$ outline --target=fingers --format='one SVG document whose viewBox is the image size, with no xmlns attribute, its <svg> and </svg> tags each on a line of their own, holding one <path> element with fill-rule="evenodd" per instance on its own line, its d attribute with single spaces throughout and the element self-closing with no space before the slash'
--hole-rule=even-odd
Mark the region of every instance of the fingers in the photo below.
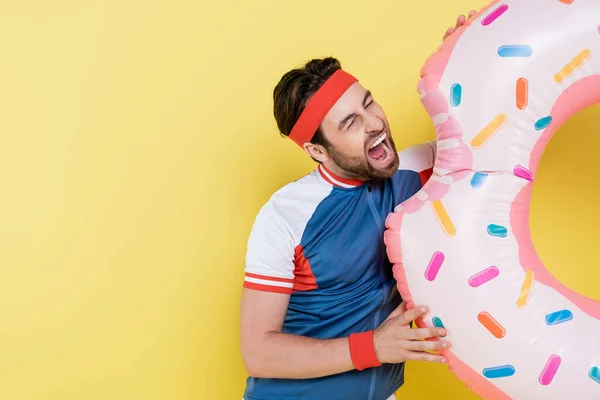
<svg viewBox="0 0 600 400">
<path fill-rule="evenodd" d="M 410 325 L 410 322 L 426 314 L 428 310 L 426 306 L 422 306 L 420 307 L 416 307 L 399 315 L 398 320 L 398 322 L 402 325 Z"/>
<path fill-rule="evenodd" d="M 448 349 L 450 346 L 450 342 L 441 340 L 437 340 L 435 341 L 411 341 L 406 344 L 406 349 L 413 351 L 440 351 Z"/>
<path fill-rule="evenodd" d="M 455 28 L 448 28 L 448 29 L 445 34 L 443 38 L 444 40 L 453 33 L 455 32 Z"/>
<path fill-rule="evenodd" d="M 418 329 L 411 329 L 407 334 L 408 338 L 412 340 L 425 339 L 431 338 L 442 337 L 446 335 L 446 330 L 443 328 L 420 328 Z"/>
<path fill-rule="evenodd" d="M 425 353 L 427 352 L 408 351 L 406 355 L 406 359 L 411 360 L 423 361 L 443 363 L 446 364 L 448 360 L 444 357 L 436 354 Z"/>
<path fill-rule="evenodd" d="M 471 10 L 468 15 L 468 18 L 463 15 L 458 16 L 454 27 L 450 27 L 446 32 L 443 37 L 443 41 L 444 40 L 451 35 L 459 28 L 465 24 L 465 22 L 476 14 L 476 10 Z"/>
</svg>

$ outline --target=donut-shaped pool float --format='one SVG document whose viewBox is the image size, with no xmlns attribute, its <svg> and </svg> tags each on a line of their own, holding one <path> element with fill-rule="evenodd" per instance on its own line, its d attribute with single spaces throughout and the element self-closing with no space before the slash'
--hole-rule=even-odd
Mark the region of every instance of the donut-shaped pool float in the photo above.
<svg viewBox="0 0 600 400">
<path fill-rule="evenodd" d="M 570 290 L 549 273 L 535 251 L 529 228 L 529 205 L 538 166 L 545 148 L 555 131 L 569 118 L 582 109 L 600 102 L 600 0 L 518 0 L 494 2 L 483 9 L 447 40 L 427 61 L 422 70 L 418 88 L 422 102 L 436 129 L 437 151 L 433 174 L 422 190 L 396 208 L 386 221 L 385 241 L 400 293 L 410 308 L 423 304 L 430 308 L 429 315 L 416 323 L 420 326 L 445 326 L 452 347 L 443 353 L 448 359 L 450 369 L 476 393 L 486 399 L 600 399 L 600 303 Z M 600 122 L 589 134 L 600 134 Z"/>
</svg>

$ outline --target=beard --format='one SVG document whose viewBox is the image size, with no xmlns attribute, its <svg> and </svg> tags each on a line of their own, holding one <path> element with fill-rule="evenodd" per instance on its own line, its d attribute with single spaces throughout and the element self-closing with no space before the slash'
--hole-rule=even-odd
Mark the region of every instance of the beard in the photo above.
<svg viewBox="0 0 600 400">
<path fill-rule="evenodd" d="M 391 146 L 391 155 L 393 159 L 385 168 L 375 168 L 369 161 L 368 153 L 362 157 L 348 156 L 338 151 L 332 147 L 327 150 L 331 158 L 336 164 L 339 167 L 347 173 L 354 176 L 359 179 L 367 180 L 378 179 L 386 179 L 391 177 L 398 170 L 399 162 L 396 147 L 391 135 L 388 135 L 389 142 Z"/>
</svg>

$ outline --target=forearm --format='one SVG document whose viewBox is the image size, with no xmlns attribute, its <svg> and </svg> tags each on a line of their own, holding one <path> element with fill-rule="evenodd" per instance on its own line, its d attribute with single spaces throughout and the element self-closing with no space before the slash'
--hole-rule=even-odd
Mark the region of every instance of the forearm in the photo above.
<svg viewBox="0 0 600 400">
<path fill-rule="evenodd" d="M 246 352 L 245 356 L 246 366 L 250 375 L 254 377 L 273 378 L 309 379 L 340 373 L 354 369 L 349 348 L 349 338 L 344 338 L 324 340 L 275 332 L 264 335 L 262 342 L 253 349 Z"/>
</svg>

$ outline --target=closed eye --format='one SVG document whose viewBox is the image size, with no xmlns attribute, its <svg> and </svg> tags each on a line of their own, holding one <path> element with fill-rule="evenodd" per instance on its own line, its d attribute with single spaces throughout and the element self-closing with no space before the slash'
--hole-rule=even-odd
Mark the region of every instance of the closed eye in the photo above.
<svg viewBox="0 0 600 400">
<path fill-rule="evenodd" d="M 366 108 L 370 106 L 374 101 L 372 97 L 372 93 L 369 91 L 367 91 L 363 99 L 363 107 Z M 367 103 L 370 99 L 370 101 L 367 105 Z"/>
<path fill-rule="evenodd" d="M 344 130 L 348 130 L 353 124 L 356 119 L 357 114 L 353 113 L 345 117 L 338 125 L 338 130 L 340 131 Z M 374 100 L 370 91 L 367 91 L 363 99 L 362 105 L 365 109 L 369 107 L 374 104 Z"/>
</svg>

